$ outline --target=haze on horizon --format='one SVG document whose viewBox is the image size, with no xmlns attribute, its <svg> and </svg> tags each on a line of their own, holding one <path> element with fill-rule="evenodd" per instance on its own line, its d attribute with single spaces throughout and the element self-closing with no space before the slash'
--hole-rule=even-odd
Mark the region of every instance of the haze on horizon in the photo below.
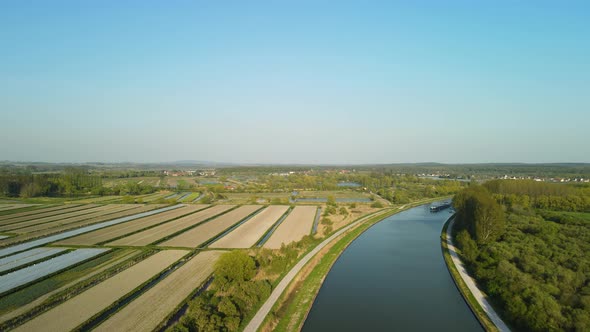
<svg viewBox="0 0 590 332">
<path fill-rule="evenodd" d="M 186 159 L 244 163 L 336 163 L 341 164 L 411 162 L 590 162 L 590 42 L 590 4 L 585 1 L 555 2 L 546 1 L 470 3 L 465 1 L 375 2 L 200 2 L 169 1 L 159 2 L 2 1 L 0 11 L 0 160 L 63 162 L 166 162 Z"/>
</svg>

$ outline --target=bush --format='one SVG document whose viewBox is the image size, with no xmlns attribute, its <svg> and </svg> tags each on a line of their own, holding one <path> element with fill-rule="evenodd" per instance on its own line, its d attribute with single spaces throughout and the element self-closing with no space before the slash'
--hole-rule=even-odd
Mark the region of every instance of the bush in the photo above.
<svg viewBox="0 0 590 332">
<path fill-rule="evenodd" d="M 373 208 L 383 208 L 383 206 L 381 202 L 377 201 L 376 201 L 372 203 L 371 206 Z"/>
</svg>

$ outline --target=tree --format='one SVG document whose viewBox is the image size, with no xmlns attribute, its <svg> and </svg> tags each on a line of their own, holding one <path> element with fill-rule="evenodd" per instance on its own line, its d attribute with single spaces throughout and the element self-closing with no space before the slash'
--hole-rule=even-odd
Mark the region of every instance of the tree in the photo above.
<svg viewBox="0 0 590 332">
<path fill-rule="evenodd" d="M 337 206 L 336 200 L 335 200 L 334 196 L 331 196 L 331 195 L 327 197 L 327 205 L 330 206 Z"/>
<path fill-rule="evenodd" d="M 466 230 L 463 230 L 458 233 L 456 238 L 458 246 L 461 250 L 463 257 L 469 262 L 474 262 L 478 255 L 478 248 L 476 242 L 474 241 Z"/>
<path fill-rule="evenodd" d="M 497 239 L 504 231 L 505 226 L 504 213 L 500 205 L 488 195 L 486 196 L 480 194 L 477 198 L 474 214 L 474 223 L 475 238 L 478 243 L 483 244 L 489 243 Z"/>
<path fill-rule="evenodd" d="M 493 198 L 485 188 L 477 185 L 472 185 L 456 195 L 453 200 L 453 204 L 457 212 L 456 220 L 459 229 L 466 229 L 479 245 L 487 244 L 497 239 L 504 231 L 505 226 L 504 215 L 502 208 Z"/>
<path fill-rule="evenodd" d="M 377 201 L 376 201 L 370 205 L 372 206 L 370 207 L 375 208 L 383 208 L 383 206 L 381 202 Z"/>
<path fill-rule="evenodd" d="M 228 282 L 241 281 L 247 281 L 254 277 L 256 270 L 255 262 L 245 251 L 231 251 L 221 255 L 215 266 L 215 280 L 224 280 Z"/>
</svg>

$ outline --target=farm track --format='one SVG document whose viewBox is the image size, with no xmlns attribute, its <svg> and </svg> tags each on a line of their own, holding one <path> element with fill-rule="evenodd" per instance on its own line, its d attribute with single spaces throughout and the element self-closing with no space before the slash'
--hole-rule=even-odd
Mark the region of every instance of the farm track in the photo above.
<svg viewBox="0 0 590 332">
<path fill-rule="evenodd" d="M 110 246 L 143 246 L 151 244 L 157 241 L 196 225 L 203 221 L 222 213 L 234 207 L 233 205 L 217 205 L 207 209 L 173 221 L 168 223 L 163 224 L 135 234 L 107 243 Z"/>
<path fill-rule="evenodd" d="M 193 205 L 191 206 L 182 207 L 174 210 L 151 216 L 116 225 L 61 241 L 56 243 L 58 245 L 93 245 L 101 243 L 143 230 L 149 227 L 153 227 L 179 217 L 196 212 L 205 208 L 209 205 Z"/>
<path fill-rule="evenodd" d="M 283 243 L 288 244 L 292 242 L 301 240 L 306 235 L 310 234 L 316 214 L 317 206 L 296 206 L 289 215 L 279 226 L 263 246 L 264 248 L 279 249 Z"/>
<path fill-rule="evenodd" d="M 94 331 L 100 332 L 105 331 L 151 331 L 155 329 L 177 308 L 212 274 L 214 264 L 222 253 L 221 251 L 206 251 L 198 254 L 147 291 L 101 324 Z"/>
<path fill-rule="evenodd" d="M 268 207 L 234 230 L 220 239 L 212 243 L 209 247 L 214 248 L 249 248 L 256 244 L 259 239 L 270 229 L 288 209 L 288 206 L 277 206 Z"/>
<path fill-rule="evenodd" d="M 118 300 L 165 269 L 189 252 L 181 250 L 166 250 L 157 253 L 87 290 L 77 295 L 65 302 L 38 316 L 15 329 L 15 331 L 61 331 L 72 330 L 111 305 Z"/>
<path fill-rule="evenodd" d="M 259 205 L 244 205 L 194 228 L 183 233 L 164 242 L 159 244 L 160 246 L 182 247 L 195 248 L 216 236 L 261 208 Z"/>
</svg>

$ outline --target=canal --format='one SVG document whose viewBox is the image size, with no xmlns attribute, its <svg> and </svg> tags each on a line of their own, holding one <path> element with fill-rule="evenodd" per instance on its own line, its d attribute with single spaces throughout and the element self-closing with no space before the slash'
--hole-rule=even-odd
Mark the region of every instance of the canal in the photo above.
<svg viewBox="0 0 590 332">
<path fill-rule="evenodd" d="M 448 272 L 442 256 L 440 244 L 440 233 L 445 222 L 450 216 L 449 210 L 431 213 L 427 204 L 400 213 L 385 219 L 372 227 L 355 240 L 342 254 L 329 273 L 315 301 L 303 328 L 303 332 L 327 331 L 482 331 L 481 327 L 462 298 Z"/>
</svg>

